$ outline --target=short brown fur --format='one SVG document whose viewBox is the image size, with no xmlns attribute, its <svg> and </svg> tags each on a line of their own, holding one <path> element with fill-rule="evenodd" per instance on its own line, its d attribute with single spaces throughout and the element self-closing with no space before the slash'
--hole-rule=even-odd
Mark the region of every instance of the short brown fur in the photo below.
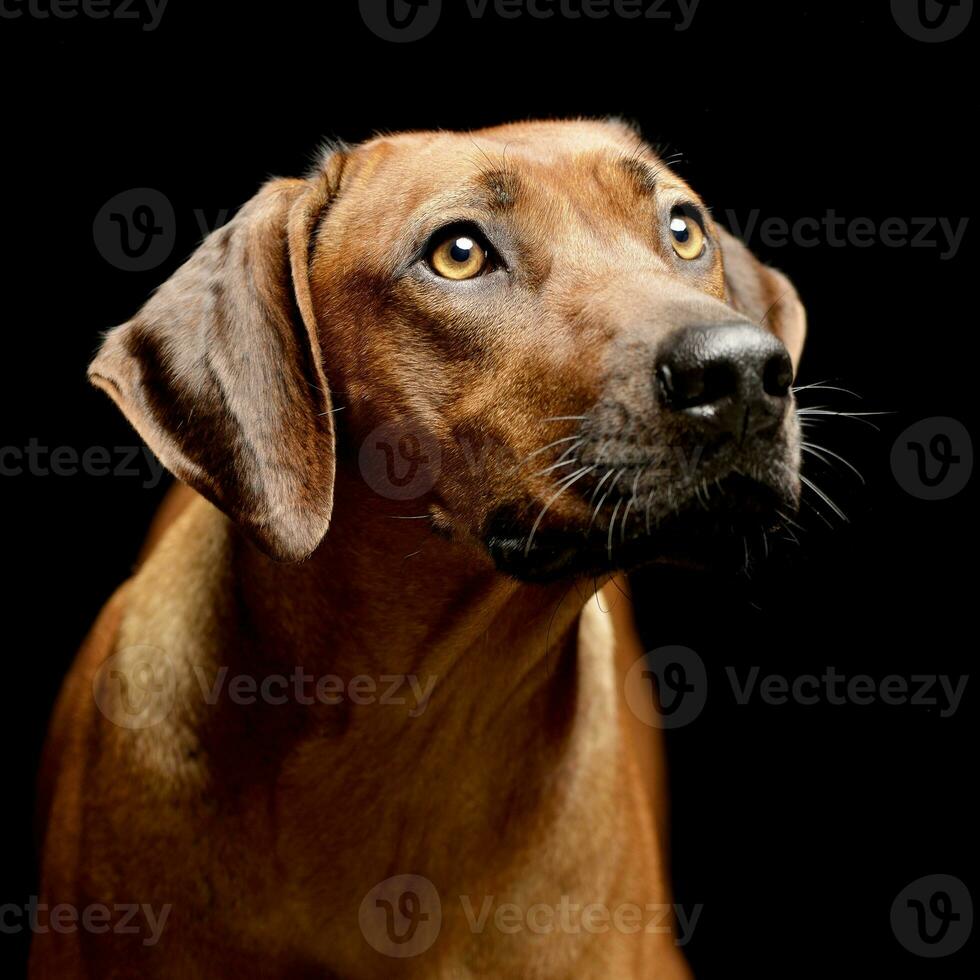
<svg viewBox="0 0 980 980">
<path fill-rule="evenodd" d="M 50 933 L 35 939 L 30 971 L 34 978 L 398 977 L 681 978 L 690 975 L 673 931 L 535 934 L 470 929 L 459 900 L 557 904 L 564 894 L 579 905 L 669 904 L 662 745 L 624 704 L 623 675 L 641 654 L 625 578 L 570 575 L 535 585 L 499 572 L 482 544 L 488 525 L 503 508 L 526 530 L 557 485 L 541 466 L 486 465 L 475 478 L 459 445 L 502 447 L 517 461 L 573 429 L 542 420 L 581 414 L 605 397 L 619 352 L 639 352 L 683 316 L 718 323 L 736 313 L 780 335 L 798 361 L 804 333 L 803 311 L 789 283 L 708 221 L 713 253 L 697 270 L 678 267 L 652 231 L 664 201 L 697 197 L 619 123 L 529 122 L 471 134 L 411 133 L 328 154 L 307 180 L 273 181 L 166 283 L 135 319 L 109 334 L 91 372 L 172 472 L 186 483 L 153 531 L 137 573 L 114 595 L 85 642 L 57 704 L 42 775 L 44 902 L 169 903 L 173 908 L 159 943 L 147 948 L 139 936 Z M 311 675 L 435 677 L 431 703 L 418 718 L 396 705 L 203 705 L 194 672 L 269 676 L 301 666 Z M 417 957 L 389 958 L 371 948 L 359 926 L 359 904 L 376 882 L 407 872 L 429 878 L 442 895 L 442 929 L 432 948 Z M 485 220 L 520 259 L 494 295 L 436 285 L 412 264 L 413 250 L 447 218 Z M 391 500 L 369 492 L 358 466 L 358 449 L 377 426 L 406 417 L 421 425 L 442 453 L 438 482 L 423 499 Z M 92 698 L 98 668 L 113 655 L 121 668 L 149 646 L 173 665 L 174 710 L 150 728 L 113 725 Z M 541 530 L 587 520 L 588 495 L 567 494 L 550 509 Z"/>
</svg>

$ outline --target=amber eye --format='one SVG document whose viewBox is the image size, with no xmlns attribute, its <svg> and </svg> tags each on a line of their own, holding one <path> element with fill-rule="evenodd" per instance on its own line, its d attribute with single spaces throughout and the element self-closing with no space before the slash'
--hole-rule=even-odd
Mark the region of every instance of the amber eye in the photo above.
<svg viewBox="0 0 980 980">
<path fill-rule="evenodd" d="M 463 280 L 475 278 L 488 270 L 490 263 L 487 251 L 470 235 L 456 233 L 451 235 L 432 250 L 429 259 L 431 267 L 439 275 L 450 280 Z"/>
<path fill-rule="evenodd" d="M 671 217 L 669 226 L 673 248 L 677 255 L 684 260 L 693 260 L 699 258 L 705 250 L 705 235 L 699 223 L 692 217 L 680 211 L 675 211 Z"/>
</svg>

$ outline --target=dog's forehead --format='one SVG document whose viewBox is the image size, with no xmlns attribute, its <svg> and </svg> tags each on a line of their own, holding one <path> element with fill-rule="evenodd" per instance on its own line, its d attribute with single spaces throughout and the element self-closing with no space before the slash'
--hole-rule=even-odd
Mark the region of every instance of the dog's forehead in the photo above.
<svg viewBox="0 0 980 980">
<path fill-rule="evenodd" d="M 597 121 L 541 121 L 509 124 L 466 132 L 444 131 L 418 131 L 378 137 L 363 146 L 367 153 L 381 148 L 392 155 L 411 158 L 430 157 L 450 162 L 480 155 L 481 150 L 499 155 L 505 153 L 528 163 L 552 163 L 593 153 L 629 153 L 647 147 L 641 137 L 621 124 Z"/>
<path fill-rule="evenodd" d="M 516 123 L 464 133 L 439 131 L 407 133 L 378 137 L 354 151 L 348 173 L 349 184 L 371 195 L 382 194 L 392 207 L 412 207 L 458 192 L 488 190 L 503 201 L 517 186 L 529 185 L 569 193 L 588 189 L 597 180 L 637 184 L 655 176 L 658 186 L 690 191 L 684 182 L 674 175 L 646 142 L 626 125 L 615 121 L 576 121 Z"/>
</svg>

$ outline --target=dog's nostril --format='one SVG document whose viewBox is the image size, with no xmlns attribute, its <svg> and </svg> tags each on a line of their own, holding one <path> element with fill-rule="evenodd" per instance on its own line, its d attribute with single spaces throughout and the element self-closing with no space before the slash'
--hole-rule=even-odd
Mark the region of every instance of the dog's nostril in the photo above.
<svg viewBox="0 0 980 980">
<path fill-rule="evenodd" d="M 680 410 L 719 401 L 734 394 L 738 385 L 737 373 L 730 364 L 722 363 L 708 363 L 685 366 L 662 364 L 658 367 L 656 374 L 664 402 L 671 409 Z"/>
<path fill-rule="evenodd" d="M 710 404 L 735 395 L 739 386 L 739 377 L 737 368 L 734 364 L 724 361 L 708 362 L 703 371 L 698 394 L 692 404 Z"/>
<path fill-rule="evenodd" d="M 793 368 L 788 353 L 781 351 L 772 355 L 767 362 L 763 371 L 763 387 L 766 393 L 774 397 L 782 398 L 788 394 L 793 380 Z"/>
<path fill-rule="evenodd" d="M 676 374 L 668 364 L 661 364 L 655 372 L 663 402 L 669 406 L 673 406 L 684 400 L 687 392 L 690 388 L 690 384 L 681 371 Z"/>
</svg>

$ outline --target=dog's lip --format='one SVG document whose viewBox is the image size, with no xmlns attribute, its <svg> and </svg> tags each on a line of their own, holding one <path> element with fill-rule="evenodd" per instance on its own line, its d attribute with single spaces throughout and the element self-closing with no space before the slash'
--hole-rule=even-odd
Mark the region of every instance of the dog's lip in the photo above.
<svg viewBox="0 0 980 980">
<path fill-rule="evenodd" d="M 624 535 L 617 531 L 610 535 L 608 527 L 585 527 L 578 524 L 537 528 L 529 545 L 530 527 L 513 508 L 501 508 L 489 522 L 484 544 L 499 569 L 520 579 L 549 580 L 572 574 L 592 575 L 645 564 L 662 563 L 698 567 L 708 565 L 735 541 L 741 549 L 744 535 L 776 528 L 783 509 L 796 510 L 796 503 L 790 488 L 732 471 L 718 482 L 709 508 L 694 495 L 647 530 L 645 521 L 637 521 Z"/>
<path fill-rule="evenodd" d="M 676 536 L 682 540 L 703 539 L 722 534 L 739 534 L 743 526 L 751 529 L 768 528 L 776 523 L 780 512 L 786 508 L 795 510 L 798 505 L 791 487 L 768 478 L 751 476 L 734 470 L 723 477 L 709 483 L 704 496 L 692 493 L 679 505 L 663 516 L 650 528 L 650 532 L 634 536 L 661 542 Z"/>
</svg>

